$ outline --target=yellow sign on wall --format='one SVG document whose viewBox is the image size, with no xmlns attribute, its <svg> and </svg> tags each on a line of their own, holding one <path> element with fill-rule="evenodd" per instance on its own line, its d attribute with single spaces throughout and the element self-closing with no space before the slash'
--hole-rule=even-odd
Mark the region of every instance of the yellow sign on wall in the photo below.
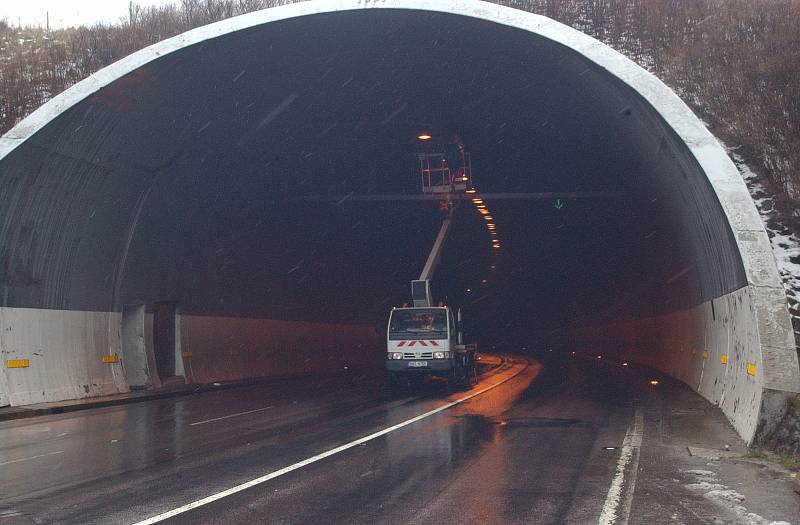
<svg viewBox="0 0 800 525">
<path fill-rule="evenodd" d="M 102 358 L 102 362 L 105 363 L 109 364 L 118 363 L 119 359 L 118 355 L 103 355 Z"/>
<path fill-rule="evenodd" d="M 728 361 L 728 357 L 726 354 L 722 354 L 720 360 L 722 365 L 727 365 Z"/>
<path fill-rule="evenodd" d="M 704 359 L 708 359 L 709 355 L 710 354 L 706 351 L 703 352 L 703 357 Z"/>
<path fill-rule="evenodd" d="M 188 358 L 192 357 L 192 352 L 188 351 L 183 351 L 182 350 L 181 355 L 184 358 Z"/>
<path fill-rule="evenodd" d="M 757 369 L 757 365 L 754 363 L 748 363 L 747 366 L 747 373 L 752 376 L 755 376 L 756 374 Z"/>
<path fill-rule="evenodd" d="M 26 368 L 30 366 L 30 363 L 28 359 L 13 359 L 5 361 L 7 368 Z"/>
</svg>

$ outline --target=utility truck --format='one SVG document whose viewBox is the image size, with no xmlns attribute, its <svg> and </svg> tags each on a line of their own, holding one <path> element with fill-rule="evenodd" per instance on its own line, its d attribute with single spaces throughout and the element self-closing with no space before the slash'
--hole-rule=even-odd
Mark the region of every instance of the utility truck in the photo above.
<svg viewBox="0 0 800 525">
<path fill-rule="evenodd" d="M 419 154 L 423 193 L 435 195 L 440 199 L 440 208 L 446 215 L 419 279 L 411 282 L 413 307 L 392 308 L 387 328 L 387 352 L 385 364 L 387 375 L 386 385 L 390 388 L 403 383 L 421 383 L 427 376 L 439 376 L 445 378 L 449 389 L 455 389 L 458 385 L 469 388 L 477 381 L 476 346 L 463 344 L 461 313 L 445 305 L 434 305 L 431 294 L 431 281 L 438 266 L 451 224 L 454 210 L 462 194 L 471 188 L 471 167 L 468 156 L 459 140 L 457 160 L 449 162 L 445 153 L 425 153 Z M 458 167 L 451 170 L 453 163 Z"/>
<path fill-rule="evenodd" d="M 394 308 L 390 314 L 387 335 L 387 354 L 386 365 L 388 386 L 392 387 L 404 383 L 420 383 L 428 376 L 437 376 L 446 378 L 448 389 L 453 390 L 460 386 L 470 388 L 477 379 L 476 356 L 476 349 L 474 345 L 464 345 L 461 340 L 460 327 L 454 316 L 453 310 L 447 306 L 415 307 Z"/>
</svg>

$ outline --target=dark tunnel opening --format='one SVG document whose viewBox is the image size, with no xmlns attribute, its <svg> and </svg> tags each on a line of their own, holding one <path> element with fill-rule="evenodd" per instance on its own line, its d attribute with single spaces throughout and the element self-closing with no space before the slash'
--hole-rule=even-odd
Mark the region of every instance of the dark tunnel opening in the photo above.
<svg viewBox="0 0 800 525">
<path fill-rule="evenodd" d="M 614 191 L 621 196 L 565 200 L 561 209 L 551 199 L 489 202 L 504 246 L 495 258 L 478 216 L 465 206 L 459 211 L 457 231 L 434 284 L 439 298 L 468 307 L 476 325 L 492 336 L 592 322 L 647 317 L 695 305 L 746 285 L 736 245 L 712 189 L 672 131 L 638 94 L 582 57 L 540 36 L 479 20 L 439 13 L 386 10 L 313 15 L 248 29 L 192 46 L 150 63 L 77 105 L 15 152 L 11 161 L 27 162 L 37 156 L 41 170 L 59 162 L 65 196 L 83 185 L 96 185 L 95 199 L 66 213 L 89 213 L 81 219 L 86 230 L 55 256 L 60 264 L 46 276 L 25 276 L 18 261 L 6 259 L 5 303 L 38 307 L 113 310 L 131 302 L 178 301 L 184 313 L 379 324 L 389 307 L 408 300 L 408 282 L 419 273 L 440 221 L 435 202 L 314 202 L 311 195 L 418 194 L 413 141 L 419 129 L 430 129 L 439 136 L 461 136 L 472 154 L 477 188 L 488 193 Z M 96 220 L 115 209 L 141 205 L 132 223 Z M 118 271 L 120 234 L 133 229 L 122 272 Z M 693 228 L 702 213 L 718 217 L 705 232 Z"/>
</svg>

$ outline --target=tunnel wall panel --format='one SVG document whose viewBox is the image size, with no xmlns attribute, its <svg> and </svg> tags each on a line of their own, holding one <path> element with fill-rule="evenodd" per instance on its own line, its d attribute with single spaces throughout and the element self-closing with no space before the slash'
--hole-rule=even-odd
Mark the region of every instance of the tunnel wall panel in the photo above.
<svg viewBox="0 0 800 525">
<path fill-rule="evenodd" d="M 380 337 L 371 326 L 244 318 L 178 315 L 176 338 L 176 374 L 185 375 L 189 382 L 202 383 L 314 373 L 332 373 L 345 368 L 381 367 L 384 355 Z M 3 359 L 0 399 L 13 406 L 110 395 L 129 391 L 124 371 L 125 359 L 122 346 L 120 313 L 7 308 L 0 308 L 0 353 Z M 154 373 L 152 313 L 144 315 L 144 339 L 152 386 L 161 387 L 163 378 Z M 5 368 L 7 360 L 29 360 L 28 368 Z M 102 363 L 103 356 L 119 356 L 119 363 Z M 191 353 L 191 357 L 181 358 L 181 351 Z"/>
<path fill-rule="evenodd" d="M 772 370 L 777 363 L 764 363 L 771 358 L 763 355 L 759 337 L 759 319 L 756 315 L 755 296 L 751 287 L 747 287 L 692 308 L 657 317 L 622 323 L 580 328 L 573 333 L 576 342 L 584 351 L 640 363 L 657 369 L 684 382 L 711 402 L 719 406 L 746 442 L 752 442 L 756 436 L 762 411 L 762 397 L 768 378 L 764 372 Z M 797 362 L 786 364 L 786 356 L 782 355 L 787 384 L 796 379 Z"/>
<path fill-rule="evenodd" d="M 196 383 L 312 373 L 326 373 L 341 370 L 345 367 L 380 367 L 383 361 L 384 352 L 373 327 L 361 325 L 339 325 L 293 321 L 281 321 L 262 319 L 181 315 L 181 350 L 191 353 L 191 357 L 184 358 L 184 367 L 190 379 Z"/>
<path fill-rule="evenodd" d="M 28 404 L 90 397 L 127 392 L 128 386 L 120 363 L 102 363 L 103 355 L 120 355 L 120 314 L 116 313 L 15 308 L 1 307 L 0 312 L 0 354 L 2 354 L 8 401 L 13 406 Z M 25 368 L 10 368 L 6 366 L 8 360 L 28 360 L 29 366 Z"/>
</svg>

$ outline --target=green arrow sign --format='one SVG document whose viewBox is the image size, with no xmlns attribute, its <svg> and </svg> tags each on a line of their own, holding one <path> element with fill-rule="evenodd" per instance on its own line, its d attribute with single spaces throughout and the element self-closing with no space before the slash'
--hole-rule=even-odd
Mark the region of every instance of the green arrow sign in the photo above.
<svg viewBox="0 0 800 525">
<path fill-rule="evenodd" d="M 565 203 L 560 199 L 556 199 L 554 206 L 557 209 L 561 209 L 565 207 Z"/>
</svg>

